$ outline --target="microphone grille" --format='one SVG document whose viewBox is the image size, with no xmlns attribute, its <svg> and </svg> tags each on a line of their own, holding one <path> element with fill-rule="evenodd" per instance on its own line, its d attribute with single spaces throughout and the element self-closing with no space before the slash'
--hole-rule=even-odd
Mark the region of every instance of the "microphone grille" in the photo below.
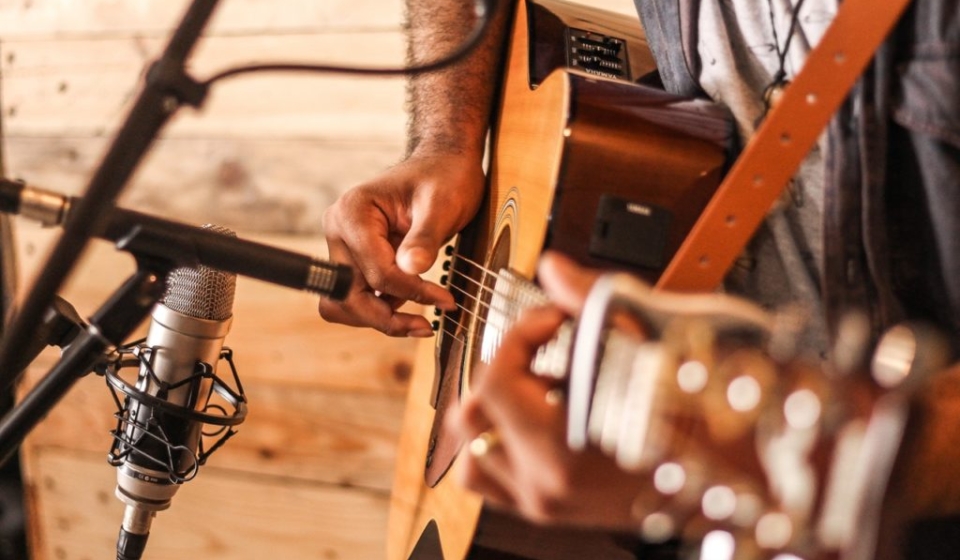
<svg viewBox="0 0 960 560">
<path fill-rule="evenodd" d="M 223 321 L 231 317 L 236 285 L 236 274 L 225 272 L 203 265 L 192 267 L 182 267 L 172 270 L 169 275 L 167 289 L 162 301 L 168 308 L 193 318 L 217 321 Z M 202 227 L 220 234 L 236 237 L 235 232 L 222 226 L 207 224 Z"/>
</svg>

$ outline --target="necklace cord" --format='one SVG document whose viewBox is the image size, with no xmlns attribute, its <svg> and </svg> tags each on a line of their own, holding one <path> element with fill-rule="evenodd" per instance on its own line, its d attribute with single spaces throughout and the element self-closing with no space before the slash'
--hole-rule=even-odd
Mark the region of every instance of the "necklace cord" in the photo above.
<svg viewBox="0 0 960 560">
<path fill-rule="evenodd" d="M 772 85 L 778 84 L 784 82 L 786 75 L 786 71 L 785 67 L 787 55 L 799 21 L 799 14 L 805 0 L 798 0 L 796 5 L 791 8 L 791 21 L 787 36 L 782 50 L 780 47 L 773 5 L 773 0 L 768 0 L 770 22 L 774 43 L 774 47 L 777 53 L 779 66 L 777 71 L 774 76 Z"/>
</svg>

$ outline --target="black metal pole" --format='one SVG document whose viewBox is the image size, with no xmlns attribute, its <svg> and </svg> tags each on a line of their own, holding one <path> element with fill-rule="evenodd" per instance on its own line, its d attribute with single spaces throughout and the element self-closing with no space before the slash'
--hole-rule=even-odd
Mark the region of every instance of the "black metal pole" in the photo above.
<svg viewBox="0 0 960 560">
<path fill-rule="evenodd" d="M 29 343 L 31 335 L 38 327 L 55 294 L 60 290 L 89 240 L 105 227 L 107 215 L 113 210 L 117 198 L 161 129 L 178 107 L 184 104 L 199 106 L 205 97 L 206 87 L 191 79 L 185 72 L 185 63 L 217 5 L 218 0 L 194 0 L 159 58 L 148 71 L 143 88 L 126 119 L 89 183 L 84 196 L 72 211 L 62 236 L 51 252 L 33 287 L 7 330 L 7 335 L 0 346 L 0 390 L 9 391 L 21 373 L 16 366 L 18 353 Z"/>
<path fill-rule="evenodd" d="M 49 412 L 78 380 L 90 372 L 103 358 L 108 349 L 122 344 L 127 338 L 149 314 L 164 292 L 168 269 L 163 271 L 150 268 L 141 268 L 94 314 L 88 327 L 69 345 L 62 358 L 34 388 L 0 421 L 0 465 L 6 463 L 29 433 Z"/>
</svg>

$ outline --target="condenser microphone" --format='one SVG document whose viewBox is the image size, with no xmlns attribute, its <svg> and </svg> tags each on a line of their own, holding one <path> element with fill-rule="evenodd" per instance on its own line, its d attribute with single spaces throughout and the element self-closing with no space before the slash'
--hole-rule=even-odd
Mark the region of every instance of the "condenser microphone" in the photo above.
<svg viewBox="0 0 960 560">
<path fill-rule="evenodd" d="M 222 417 L 223 406 L 211 404 L 211 398 L 226 391 L 215 370 L 224 351 L 224 340 L 231 325 L 236 276 L 202 265 L 175 269 L 169 274 L 166 293 L 154 309 L 146 340 L 132 351 L 140 365 L 135 388 L 126 385 L 114 376 L 112 384 L 128 395 L 119 414 L 109 461 L 117 467 L 116 495 L 126 506 L 117 543 L 117 560 L 141 559 L 155 514 L 168 508 L 181 483 L 192 478 L 206 458 L 202 440 L 204 421 L 212 417 Z M 239 397 L 233 395 L 234 405 L 242 406 L 241 422 L 246 410 L 241 388 Z M 214 226 L 204 226 L 222 234 L 233 235 L 232 231 Z M 238 423 L 234 417 L 223 424 Z M 237 386 L 239 381 L 230 361 Z"/>
</svg>

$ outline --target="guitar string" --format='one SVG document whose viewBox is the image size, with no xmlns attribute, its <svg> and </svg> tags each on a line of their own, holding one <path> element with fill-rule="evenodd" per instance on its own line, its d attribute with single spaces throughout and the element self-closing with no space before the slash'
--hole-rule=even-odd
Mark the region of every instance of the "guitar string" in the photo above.
<svg viewBox="0 0 960 560">
<path fill-rule="evenodd" d="M 450 320 L 448 321 L 441 321 L 443 326 L 441 330 L 443 334 L 460 343 L 466 344 L 466 338 L 458 335 L 456 330 L 450 330 L 458 327 L 466 329 L 465 328 L 462 322 Z M 457 305 L 462 311 L 475 317 L 475 320 L 478 325 L 484 325 L 488 322 L 483 317 L 463 306 Z"/>
<path fill-rule="evenodd" d="M 466 330 L 467 328 L 464 323 L 453 319 L 448 315 L 446 319 L 441 322 L 443 326 L 442 333 L 462 343 L 466 342 L 465 338 L 457 335 L 455 331 L 450 330 L 448 326 L 453 329 L 460 328 Z M 457 307 L 464 313 L 471 316 L 475 322 L 474 327 L 478 326 L 482 327 L 488 324 L 486 317 L 458 303 Z M 509 317 L 502 330 L 512 325 L 514 317 Z M 469 295 L 464 292 L 465 295 Z"/>
<path fill-rule="evenodd" d="M 468 273 L 460 271 L 454 266 L 450 272 L 451 275 L 458 275 L 472 282 L 478 286 L 480 290 L 486 290 L 496 294 L 496 289 L 485 284 L 474 278 Z M 468 264 L 487 274 L 497 280 L 504 278 L 504 276 L 491 270 L 468 258 L 455 255 L 458 260 L 462 260 Z M 522 303 L 518 297 L 512 301 L 504 296 L 503 300 L 509 305 L 513 304 L 522 305 Z M 511 283 L 515 283 L 524 288 L 524 285 L 514 281 L 513 277 L 507 276 L 506 279 Z M 534 301 L 534 303 L 542 303 L 543 298 L 539 301 Z M 498 309 L 499 312 L 508 311 L 503 309 Z M 527 291 L 524 295 L 528 295 L 532 292 Z M 537 295 L 541 294 L 533 292 Z"/>
<path fill-rule="evenodd" d="M 463 255 L 454 252 L 451 256 L 451 260 L 462 261 L 476 268 L 482 272 L 486 273 L 496 278 L 499 278 L 499 272 L 493 270 L 488 268 L 481 264 Z"/>
<path fill-rule="evenodd" d="M 450 288 L 455 289 L 464 295 L 466 298 L 474 300 L 480 306 L 485 306 L 488 313 L 492 309 L 497 312 L 508 313 L 513 310 L 510 306 L 513 302 L 501 293 L 503 302 L 507 304 L 507 308 L 496 306 L 491 307 L 491 304 L 484 301 L 479 296 L 487 293 L 496 295 L 496 288 L 485 283 L 475 278 L 468 273 L 459 270 L 454 266 L 450 272 L 450 277 L 461 277 L 477 286 L 479 293 L 475 295 L 468 293 L 465 289 L 448 282 Z M 464 258 L 464 262 L 477 268 L 483 271 L 487 271 L 482 266 L 468 259 Z M 490 272 L 490 276 L 500 280 L 500 275 Z M 465 307 L 458 304 L 458 307 L 466 311 Z"/>
<path fill-rule="evenodd" d="M 502 309 L 485 302 L 474 296 L 458 286 L 451 285 L 451 287 L 462 294 L 466 298 L 474 300 L 478 308 L 476 311 L 471 307 L 457 303 L 457 308 L 465 314 L 469 315 L 479 326 L 484 326 L 488 323 L 489 311 L 491 310 L 502 313 L 509 319 L 515 318 L 509 315 L 509 311 Z M 463 322 L 449 320 L 449 322 L 452 326 L 467 329 Z M 487 314 L 482 314 L 485 309 Z M 444 324 L 449 323 L 446 320 Z"/>
<path fill-rule="evenodd" d="M 449 288 L 462 294 L 461 300 L 473 300 L 476 311 L 457 301 L 456 306 L 464 315 L 472 318 L 474 327 L 487 325 L 490 310 L 504 313 L 506 317 L 504 328 L 508 328 L 516 319 L 516 310 L 522 310 L 532 305 L 526 305 L 521 301 L 525 295 L 532 300 L 532 304 L 541 304 L 546 298 L 533 285 L 528 284 L 535 289 L 520 293 L 518 297 L 511 299 L 506 294 L 500 293 L 501 298 L 488 302 L 479 297 L 485 293 L 498 294 L 496 287 L 487 285 L 487 277 L 496 280 L 504 279 L 511 284 L 527 287 L 523 279 L 494 272 L 469 258 L 454 254 L 454 258 L 485 273 L 483 280 L 479 280 L 469 273 L 457 267 L 455 260 L 448 270 L 448 278 L 461 278 L 475 285 L 478 291 L 477 295 L 472 294 L 462 287 L 448 281 Z M 448 314 L 442 322 L 441 333 L 462 344 L 467 344 L 466 336 L 461 336 L 457 333 L 465 333 L 468 329 L 459 319 L 455 320 Z M 485 308 L 486 315 L 482 314 Z"/>
<path fill-rule="evenodd" d="M 467 257 L 455 253 L 451 256 L 458 261 L 462 261 L 475 268 L 482 273 L 487 275 L 495 280 L 501 280 L 504 276 L 500 272 L 496 272 L 473 260 Z M 450 274 L 456 273 L 480 285 L 480 282 L 465 272 L 460 272 L 454 264 Z M 521 278 L 511 275 L 506 277 L 509 282 L 514 283 L 514 278 L 522 282 L 526 282 Z M 487 289 L 494 289 L 483 286 Z M 530 283 L 530 287 L 534 286 Z"/>
<path fill-rule="evenodd" d="M 504 295 L 498 300 L 501 305 L 495 305 L 491 302 L 485 301 L 479 296 L 486 293 L 496 294 L 496 289 L 477 279 L 467 272 L 459 270 L 455 263 L 461 261 L 479 271 L 494 280 L 500 280 L 504 276 L 465 256 L 455 253 L 450 257 L 454 263 L 449 272 L 451 278 L 460 277 L 476 285 L 479 292 L 478 295 L 471 294 L 465 289 L 450 282 L 448 287 L 461 293 L 463 299 L 473 301 L 476 311 L 459 302 L 455 303 L 458 309 L 471 317 L 478 324 L 482 326 L 488 323 L 487 318 L 491 310 L 504 314 L 510 319 L 515 318 L 515 312 L 525 308 L 518 299 L 512 300 Z M 443 321 L 443 333 L 460 342 L 465 342 L 464 338 L 457 335 L 455 331 L 451 331 L 446 327 L 466 329 L 465 325 L 459 321 Z M 507 278 L 511 283 L 514 280 Z M 482 314 L 483 310 L 487 314 Z"/>
<path fill-rule="evenodd" d="M 469 314 L 482 323 L 487 323 L 484 317 L 489 316 L 490 311 L 495 311 L 509 318 L 515 317 L 518 311 L 531 307 L 523 303 L 520 298 L 511 299 L 502 294 L 498 301 L 500 305 L 485 301 L 477 295 L 473 295 L 463 288 L 451 283 L 448 287 L 462 294 L 463 299 L 473 301 L 478 309 L 477 312 L 458 302 L 457 307 L 462 311 Z M 481 293 L 486 292 L 497 294 L 496 289 L 486 285 L 465 273 L 453 271 L 477 285 Z M 480 315 L 482 311 L 486 311 L 486 315 Z M 534 300 L 534 304 L 541 303 Z"/>
<path fill-rule="evenodd" d="M 470 316 L 476 325 L 483 326 L 487 325 L 487 317 L 491 308 L 495 311 L 503 312 L 506 310 L 498 309 L 498 306 L 492 306 L 478 297 L 471 294 L 461 287 L 451 284 L 450 287 L 462 294 L 464 298 L 474 300 L 477 307 L 482 308 L 476 311 L 472 308 L 457 302 L 457 308 L 463 313 Z M 463 329 L 467 328 L 463 322 L 453 320 L 448 316 L 448 320 L 443 321 L 444 329 L 444 334 L 451 336 L 456 340 L 465 343 L 465 339 L 446 329 L 446 326 L 449 325 L 454 328 L 458 327 Z M 483 308 L 487 309 L 487 315 L 482 314 Z M 491 288 L 481 286 L 482 290 Z M 469 278 L 475 282 L 475 279 Z"/>
<path fill-rule="evenodd" d="M 630 391 L 629 386 L 622 386 L 620 381 L 616 376 L 619 366 L 614 366 L 609 357 L 605 355 L 599 366 L 597 383 L 602 383 L 608 388 L 603 391 L 596 391 L 591 400 L 591 412 L 588 422 L 590 426 L 588 436 L 592 443 L 600 444 L 608 425 L 619 425 L 622 414 L 616 414 L 612 419 L 596 412 L 600 410 L 606 410 L 617 398 L 621 403 L 628 402 L 628 397 L 624 395 L 617 396 L 618 388 L 624 391 Z M 654 382 L 655 390 L 674 386 L 675 381 L 670 376 L 657 375 Z M 465 344 L 465 338 L 459 336 L 454 332 L 447 329 L 445 321 L 443 332 L 447 335 L 460 342 Z M 669 404 L 653 403 L 654 407 L 669 409 Z M 464 306 L 458 305 L 461 310 L 472 315 L 476 314 Z M 450 285 L 469 297 L 474 298 L 460 287 Z M 619 446 L 624 445 L 622 439 L 618 439 L 614 445 Z M 464 273 L 460 273 L 475 283 L 480 284 L 477 280 L 469 277 Z M 452 322 L 451 327 L 463 326 L 460 322 Z M 477 316 L 476 320 L 482 323 L 486 321 L 481 317 Z M 632 351 L 636 353 L 636 346 L 632 345 Z M 615 386 L 609 387 L 612 382 Z M 602 426 L 596 427 L 598 423 Z"/>
<path fill-rule="evenodd" d="M 491 306 L 479 297 L 470 293 L 465 289 L 452 283 L 448 283 L 450 288 L 462 294 L 462 299 L 473 300 L 475 305 L 470 307 L 463 304 L 459 301 L 456 302 L 457 309 L 471 317 L 477 324 L 486 325 L 485 315 L 480 314 L 485 309 L 478 309 L 474 312 L 473 307 L 481 308 L 485 308 L 488 315 Z M 443 332 L 460 342 L 465 342 L 465 339 L 456 335 L 455 333 L 445 328 L 448 325 L 455 329 L 459 327 L 466 330 L 466 326 L 461 321 L 455 321 L 448 315 L 448 320 L 443 321 L 444 328 Z M 492 293 L 494 290 L 468 274 L 454 269 L 450 273 L 455 273 L 477 285 L 479 290 L 483 291 L 486 290 Z"/>
</svg>

